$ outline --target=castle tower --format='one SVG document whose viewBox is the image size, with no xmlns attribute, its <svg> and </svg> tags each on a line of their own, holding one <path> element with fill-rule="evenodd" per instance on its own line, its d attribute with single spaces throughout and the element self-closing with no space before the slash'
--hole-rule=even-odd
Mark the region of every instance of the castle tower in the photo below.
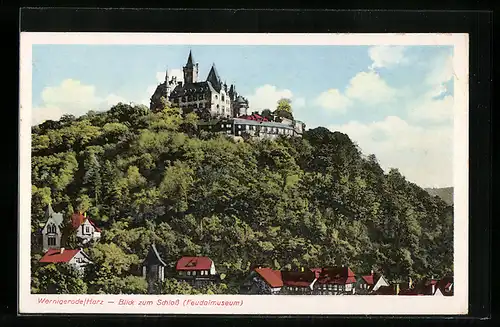
<svg viewBox="0 0 500 327">
<path fill-rule="evenodd" d="M 170 95 L 172 91 L 173 87 L 175 87 L 175 85 L 172 85 L 172 81 L 170 80 L 169 79 L 168 72 L 168 68 L 166 69 L 165 80 L 165 93 L 164 95 L 165 99 L 169 100 Z"/>
<path fill-rule="evenodd" d="M 190 50 L 186 66 L 183 67 L 184 79 L 185 84 L 189 84 L 196 83 L 198 78 L 198 63 L 194 64 L 194 61 L 192 56 L 192 52 Z"/>
</svg>

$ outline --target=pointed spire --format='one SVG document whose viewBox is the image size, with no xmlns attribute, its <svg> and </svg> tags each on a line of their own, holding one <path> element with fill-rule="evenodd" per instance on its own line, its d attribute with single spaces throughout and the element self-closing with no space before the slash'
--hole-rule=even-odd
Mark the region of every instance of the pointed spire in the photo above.
<svg viewBox="0 0 500 327">
<path fill-rule="evenodd" d="M 165 78 L 165 82 L 169 83 L 168 82 L 168 66 L 166 69 Z"/>
<path fill-rule="evenodd" d="M 194 65 L 194 61 L 192 55 L 192 51 L 190 50 L 187 62 L 186 67 L 193 67 Z"/>
<path fill-rule="evenodd" d="M 50 218 L 54 213 L 53 209 L 50 203 L 49 204 L 46 211 L 46 218 Z"/>
</svg>

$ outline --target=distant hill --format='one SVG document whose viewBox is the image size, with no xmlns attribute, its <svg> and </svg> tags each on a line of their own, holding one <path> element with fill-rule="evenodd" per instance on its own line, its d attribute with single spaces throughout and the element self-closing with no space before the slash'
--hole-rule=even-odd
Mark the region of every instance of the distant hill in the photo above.
<svg viewBox="0 0 500 327">
<path fill-rule="evenodd" d="M 437 196 L 441 198 L 443 201 L 450 205 L 453 205 L 453 187 L 447 187 L 445 188 L 426 188 L 425 190 L 430 194 L 433 196 Z"/>
</svg>

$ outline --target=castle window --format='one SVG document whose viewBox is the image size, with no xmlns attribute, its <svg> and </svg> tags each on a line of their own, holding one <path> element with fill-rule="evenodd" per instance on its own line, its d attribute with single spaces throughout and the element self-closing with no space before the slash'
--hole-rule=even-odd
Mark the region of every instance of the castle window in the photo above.
<svg viewBox="0 0 500 327">
<path fill-rule="evenodd" d="M 219 105 L 217 104 L 216 108 L 219 109 Z"/>
<path fill-rule="evenodd" d="M 48 245 L 51 246 L 55 246 L 56 244 L 56 238 L 54 237 L 49 237 L 47 241 L 48 241 Z"/>
<path fill-rule="evenodd" d="M 203 100 L 203 94 L 200 94 L 198 98 L 200 99 L 198 100 Z"/>
<path fill-rule="evenodd" d="M 192 101 L 193 99 L 194 98 L 190 95 L 189 97 L 188 95 L 188 101 Z"/>
<path fill-rule="evenodd" d="M 182 102 L 186 102 L 186 98 L 185 96 L 182 98 Z"/>
<path fill-rule="evenodd" d="M 225 97 L 226 96 L 222 95 L 222 101 L 225 101 Z"/>
</svg>

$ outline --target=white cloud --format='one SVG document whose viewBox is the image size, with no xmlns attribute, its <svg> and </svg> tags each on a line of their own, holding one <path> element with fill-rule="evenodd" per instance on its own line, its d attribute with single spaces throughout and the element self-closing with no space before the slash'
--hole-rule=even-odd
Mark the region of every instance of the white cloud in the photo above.
<svg viewBox="0 0 500 327">
<path fill-rule="evenodd" d="M 276 110 L 277 102 L 282 98 L 287 98 L 292 100 L 292 107 L 293 109 L 295 99 L 293 97 L 293 91 L 286 89 L 279 89 L 275 86 L 267 84 L 259 87 L 255 90 L 254 94 L 247 96 L 248 102 L 249 100 L 250 111 L 261 111 L 265 109 Z M 299 100 L 299 103 L 303 100 Z"/>
<path fill-rule="evenodd" d="M 438 56 L 430 65 L 431 68 L 425 79 L 425 83 L 429 87 L 429 91 L 419 98 L 409 104 L 408 109 L 410 118 L 415 121 L 424 121 L 436 123 L 447 122 L 453 121 L 454 113 L 454 96 L 447 94 L 446 83 L 452 80 L 454 75 L 452 57 L 448 55 L 443 56 Z"/>
<path fill-rule="evenodd" d="M 39 124 L 46 120 L 57 120 L 64 114 L 70 114 L 76 116 L 81 116 L 91 110 L 101 110 L 106 109 L 119 102 L 125 102 L 125 99 L 115 94 L 110 94 L 105 97 L 99 97 L 96 93 L 95 86 L 83 84 L 80 81 L 72 79 L 67 79 L 62 81 L 60 85 L 47 87 L 42 90 L 41 97 L 43 102 L 38 108 L 33 108 L 32 115 L 32 124 Z"/>
<path fill-rule="evenodd" d="M 339 131 L 348 135 L 352 140 L 358 144 L 365 155 L 375 154 L 382 168 L 386 171 L 390 168 L 397 168 L 409 180 L 423 187 L 441 187 L 452 186 L 453 174 L 451 167 L 453 162 L 452 149 L 453 130 L 451 126 L 423 127 L 412 125 L 396 116 L 390 116 L 381 121 L 369 123 L 363 123 L 352 121 L 346 124 L 329 126 L 330 131 Z"/>
<path fill-rule="evenodd" d="M 355 99 L 365 103 L 375 105 L 387 102 L 393 101 L 397 94 L 397 90 L 391 87 L 376 73 L 372 71 L 373 72 L 360 72 L 352 78 L 345 92 L 346 96 L 351 99 Z"/>
<path fill-rule="evenodd" d="M 431 64 L 431 68 L 425 79 L 426 83 L 431 86 L 441 85 L 449 81 L 453 78 L 454 74 L 453 63 L 453 57 L 448 54 L 436 57 Z"/>
<path fill-rule="evenodd" d="M 347 109 L 352 103 L 350 99 L 342 94 L 336 89 L 330 89 L 330 90 L 323 92 L 316 98 L 315 103 L 319 106 L 331 112 L 340 113 L 345 113 Z"/>
<path fill-rule="evenodd" d="M 441 122 L 449 122 L 453 120 L 454 114 L 454 97 L 450 95 L 438 99 L 432 98 L 426 98 L 421 102 L 409 107 L 409 116 L 412 120 L 416 121 Z"/>
<path fill-rule="evenodd" d="M 396 65 L 408 63 L 408 59 L 405 56 L 405 47 L 401 46 L 374 46 L 369 48 L 369 55 L 373 63 L 369 68 L 371 69 L 387 67 L 387 68 L 392 67 Z"/>
</svg>

